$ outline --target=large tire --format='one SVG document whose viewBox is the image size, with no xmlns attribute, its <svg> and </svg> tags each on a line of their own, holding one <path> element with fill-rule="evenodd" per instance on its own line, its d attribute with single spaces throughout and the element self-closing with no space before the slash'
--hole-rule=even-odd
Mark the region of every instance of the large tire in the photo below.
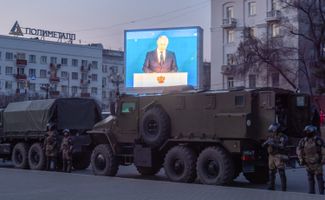
<svg viewBox="0 0 325 200">
<path fill-rule="evenodd" d="M 23 169 L 27 169 L 28 167 L 28 146 L 24 143 L 18 143 L 14 146 L 12 154 L 12 161 L 15 168 Z"/>
<path fill-rule="evenodd" d="M 195 181 L 196 177 L 196 161 L 197 157 L 194 151 L 187 147 L 181 146 L 176 146 L 171 149 L 167 154 L 164 161 L 164 169 L 167 176 L 170 180 L 178 182 L 183 182 L 190 183 Z"/>
<path fill-rule="evenodd" d="M 153 107 L 146 111 L 141 119 L 140 124 L 140 133 L 144 142 L 151 147 L 156 148 L 156 147 L 160 147 L 169 137 L 170 133 L 170 119 L 167 113 L 161 108 L 156 106 L 157 107 Z"/>
<path fill-rule="evenodd" d="M 198 176 L 201 182 L 205 184 L 216 185 L 223 185 L 228 183 L 232 181 L 235 175 L 235 169 L 233 161 L 229 153 L 222 148 L 220 147 L 209 147 L 205 149 L 204 149 L 200 154 L 197 161 L 197 170 Z"/>
<path fill-rule="evenodd" d="M 118 163 L 117 159 L 114 155 L 112 150 L 110 146 L 105 144 L 101 144 L 97 146 L 96 146 L 92 153 L 91 158 L 91 160 L 92 170 L 95 175 L 110 176 L 114 176 L 117 174 L 118 170 Z"/>
<path fill-rule="evenodd" d="M 81 153 L 83 154 L 78 154 L 74 155 L 72 161 L 72 165 L 75 170 L 83 170 L 88 168 L 90 164 L 91 160 L 90 155 L 89 153 Z"/>
<path fill-rule="evenodd" d="M 137 171 L 142 175 L 145 176 L 151 176 L 155 175 L 160 171 L 161 167 L 161 166 L 145 167 L 136 166 Z"/>
<path fill-rule="evenodd" d="M 266 184 L 269 180 L 269 176 L 268 167 L 257 167 L 255 172 L 251 173 L 244 173 L 245 178 L 251 183 L 256 184 Z"/>
<path fill-rule="evenodd" d="M 40 143 L 34 143 L 30 148 L 28 152 L 28 163 L 30 167 L 30 169 L 35 170 L 40 170 L 44 169 L 46 160 L 44 152 Z"/>
</svg>

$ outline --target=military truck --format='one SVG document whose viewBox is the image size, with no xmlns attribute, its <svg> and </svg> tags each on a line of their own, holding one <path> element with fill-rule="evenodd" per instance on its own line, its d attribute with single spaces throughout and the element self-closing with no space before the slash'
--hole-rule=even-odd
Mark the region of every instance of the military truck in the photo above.
<svg viewBox="0 0 325 200">
<path fill-rule="evenodd" d="M 74 169 L 83 169 L 88 167 L 90 163 L 91 147 L 91 141 L 86 131 L 90 130 L 95 124 L 101 120 L 101 113 L 98 105 L 93 99 L 69 98 L 64 98 L 60 99 L 55 99 L 37 100 L 11 103 L 4 109 L 0 110 L 0 158 L 12 161 L 14 167 L 24 169 L 30 168 L 36 170 L 43 170 L 45 163 L 45 159 L 43 143 L 47 132 L 47 125 L 50 124 L 56 128 L 58 143 L 63 139 L 62 130 L 66 129 L 70 129 L 74 145 L 73 154 L 73 165 Z"/>
<path fill-rule="evenodd" d="M 98 175 L 115 176 L 120 165 L 135 165 L 141 175 L 155 175 L 163 167 L 166 175 L 170 180 L 180 182 L 193 182 L 198 178 L 204 184 L 224 185 L 230 182 L 242 172 L 249 181 L 255 183 L 264 183 L 268 181 L 267 151 L 260 145 L 269 137 L 268 128 L 271 123 L 278 122 L 282 124 L 282 131 L 289 136 L 291 148 L 288 148 L 288 154 L 294 159 L 295 146 L 297 142 L 303 135 L 302 131 L 304 126 L 310 123 L 310 100 L 308 95 L 295 93 L 287 90 L 272 88 L 263 88 L 253 90 L 243 89 L 231 91 L 195 91 L 171 92 L 164 94 L 135 96 L 129 95 L 121 96 L 117 104 L 116 113 L 95 125 L 93 130 L 89 132 L 91 137 L 94 148 L 91 158 L 91 163 L 94 174 Z"/>
</svg>

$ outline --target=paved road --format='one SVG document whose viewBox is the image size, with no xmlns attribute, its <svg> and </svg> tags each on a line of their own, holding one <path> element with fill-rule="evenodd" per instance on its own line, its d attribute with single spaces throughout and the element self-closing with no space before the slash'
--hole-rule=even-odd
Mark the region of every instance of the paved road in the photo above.
<svg viewBox="0 0 325 200">
<path fill-rule="evenodd" d="M 232 186 L 224 187 L 214 186 L 210 186 L 199 184 L 191 184 L 175 183 L 167 181 L 162 171 L 156 177 L 144 179 L 136 173 L 134 167 L 121 167 L 118 177 L 105 177 L 95 176 L 91 174 L 90 170 L 76 172 L 69 174 L 54 172 L 23 170 L 17 170 L 7 165 L 3 165 L 0 169 L 0 178 L 2 179 L 0 187 L 0 200 L 35 200 L 39 199 L 56 200 L 99 200 L 103 199 L 142 200 L 153 200 L 168 199 L 172 200 L 185 199 L 190 200 L 198 199 L 202 200 L 209 199 L 218 199 L 227 200 L 238 199 L 243 200 L 247 199 L 251 200 L 272 199 L 288 199 L 299 200 L 320 199 L 324 200 L 324 196 L 314 195 L 310 195 L 301 192 L 307 191 L 304 187 L 305 183 L 304 174 L 302 170 L 288 171 L 289 191 L 298 191 L 301 193 L 293 192 L 272 192 L 264 189 L 265 186 L 249 184 L 243 177 L 239 177 Z"/>
</svg>

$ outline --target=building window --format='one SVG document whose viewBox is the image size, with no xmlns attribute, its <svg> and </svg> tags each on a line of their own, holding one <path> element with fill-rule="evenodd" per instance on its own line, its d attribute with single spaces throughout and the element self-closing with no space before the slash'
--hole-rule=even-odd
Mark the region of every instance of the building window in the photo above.
<svg viewBox="0 0 325 200">
<path fill-rule="evenodd" d="M 51 64 L 57 64 L 57 57 L 52 57 L 50 58 Z"/>
<path fill-rule="evenodd" d="M 35 92 L 36 90 L 36 84 L 34 83 L 29 83 L 29 87 L 28 87 L 30 91 L 31 91 Z"/>
<path fill-rule="evenodd" d="M 256 2 L 249 2 L 248 4 L 249 12 L 249 16 L 253 16 L 256 15 Z"/>
<path fill-rule="evenodd" d="M 20 60 L 25 60 L 26 58 L 26 54 L 24 53 L 17 53 L 16 58 Z"/>
<path fill-rule="evenodd" d="M 105 98 L 103 99 L 107 98 L 107 92 L 106 91 L 102 91 L 102 98 Z"/>
<path fill-rule="evenodd" d="M 234 65 L 235 63 L 235 58 L 234 54 L 227 54 L 227 65 Z"/>
<path fill-rule="evenodd" d="M 40 61 L 41 64 L 47 64 L 47 56 L 41 56 Z"/>
<path fill-rule="evenodd" d="M 5 84 L 5 89 L 12 89 L 12 81 L 6 81 Z"/>
<path fill-rule="evenodd" d="M 69 94 L 68 93 L 68 86 L 64 85 L 62 85 L 61 88 L 62 93 L 65 95 Z"/>
<path fill-rule="evenodd" d="M 36 55 L 29 55 L 29 63 L 36 63 Z"/>
<path fill-rule="evenodd" d="M 256 75 L 249 75 L 249 88 L 256 88 Z"/>
<path fill-rule="evenodd" d="M 227 83 L 228 89 L 234 88 L 234 78 L 232 77 L 228 77 L 227 79 Z"/>
<path fill-rule="evenodd" d="M 271 77 L 272 75 L 271 79 L 272 77 L 272 87 L 279 87 L 279 73 L 272 73 Z"/>
<path fill-rule="evenodd" d="M 5 59 L 8 60 L 13 60 L 13 53 L 9 52 L 6 52 Z"/>
<path fill-rule="evenodd" d="M 98 69 L 98 62 L 96 61 L 92 61 L 92 68 L 94 69 Z"/>
<path fill-rule="evenodd" d="M 2 67 L 0 65 L 0 74 L 2 74 Z"/>
<path fill-rule="evenodd" d="M 272 37 L 276 37 L 280 35 L 280 28 L 279 24 L 274 23 L 272 24 L 271 25 L 271 33 Z"/>
<path fill-rule="evenodd" d="M 36 78 L 36 69 L 29 69 L 29 77 L 31 77 Z"/>
<path fill-rule="evenodd" d="M 97 76 L 98 78 L 97 74 L 92 74 L 91 77 L 92 81 L 97 81 Z"/>
<path fill-rule="evenodd" d="M 108 66 L 107 65 L 103 65 L 102 68 L 103 73 L 107 73 L 108 71 Z"/>
<path fill-rule="evenodd" d="M 68 79 L 69 77 L 68 72 L 64 71 L 61 72 L 61 77 L 65 79 Z"/>
<path fill-rule="evenodd" d="M 81 93 L 88 93 L 88 88 L 86 87 L 82 87 L 81 89 Z"/>
<path fill-rule="evenodd" d="M 107 83 L 107 79 L 104 77 L 102 80 L 102 87 L 106 87 Z"/>
<path fill-rule="evenodd" d="M 76 59 L 72 59 L 72 66 L 76 66 L 74 67 L 78 66 L 78 60 Z"/>
<path fill-rule="evenodd" d="M 87 67 L 88 61 L 86 60 L 82 60 L 82 66 Z"/>
<path fill-rule="evenodd" d="M 17 74 L 22 75 L 26 74 L 25 73 L 25 69 L 23 68 L 17 68 Z"/>
<path fill-rule="evenodd" d="M 279 1 L 277 0 L 270 0 L 272 1 L 271 4 L 271 10 L 274 11 L 279 10 L 280 6 L 279 5 Z"/>
<path fill-rule="evenodd" d="M 46 78 L 47 76 L 47 71 L 43 69 L 41 69 L 40 72 L 40 78 Z"/>
<path fill-rule="evenodd" d="M 233 43 L 234 42 L 234 38 L 235 34 L 234 30 L 227 30 L 227 43 Z"/>
<path fill-rule="evenodd" d="M 64 66 L 68 65 L 68 59 L 66 58 L 61 58 L 61 64 Z"/>
<path fill-rule="evenodd" d="M 13 73 L 13 67 L 11 67 L 7 66 L 5 69 L 5 74 L 8 75 L 12 75 Z"/>
<path fill-rule="evenodd" d="M 0 61 L 2 57 L 2 55 L 1 50 L 0 52 Z"/>
<path fill-rule="evenodd" d="M 234 7 L 232 6 L 230 6 L 226 8 L 226 17 L 227 19 L 234 18 Z"/>
<path fill-rule="evenodd" d="M 91 95 L 93 96 L 97 95 L 97 88 L 96 87 L 92 87 L 91 90 Z"/>
<path fill-rule="evenodd" d="M 72 86 L 72 87 L 71 91 L 73 96 L 77 94 L 78 90 L 78 87 L 76 86 Z"/>
<path fill-rule="evenodd" d="M 76 72 L 72 72 L 71 76 L 72 80 L 78 80 L 78 73 Z"/>
</svg>

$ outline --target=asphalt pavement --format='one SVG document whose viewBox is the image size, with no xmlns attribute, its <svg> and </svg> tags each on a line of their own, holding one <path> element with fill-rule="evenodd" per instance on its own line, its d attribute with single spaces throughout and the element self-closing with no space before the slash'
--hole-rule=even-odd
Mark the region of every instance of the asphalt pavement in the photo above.
<svg viewBox="0 0 325 200">
<path fill-rule="evenodd" d="M 267 191 L 265 185 L 254 185 L 249 183 L 241 176 L 236 179 L 234 183 L 227 187 L 203 185 L 197 182 L 193 184 L 176 183 L 168 181 L 164 175 L 163 170 L 156 176 L 152 177 L 143 177 L 138 174 L 134 167 L 121 167 L 117 177 L 104 177 L 92 175 L 91 169 L 80 171 L 76 171 L 70 174 L 58 172 L 35 171 L 29 170 L 18 170 L 7 164 L 0 164 L 0 176 L 1 180 L 0 189 L 0 200 L 74 200 L 106 200 L 110 199 L 133 200 L 176 200 L 181 199 L 192 200 L 205 200 L 216 199 L 229 200 L 238 199 L 242 200 L 281 199 L 299 200 L 320 199 L 324 200 L 325 196 L 306 194 L 307 188 L 305 173 L 304 169 L 290 170 L 287 171 L 288 179 L 288 192 L 274 191 Z M 280 188 L 279 182 L 277 185 Z"/>
</svg>

